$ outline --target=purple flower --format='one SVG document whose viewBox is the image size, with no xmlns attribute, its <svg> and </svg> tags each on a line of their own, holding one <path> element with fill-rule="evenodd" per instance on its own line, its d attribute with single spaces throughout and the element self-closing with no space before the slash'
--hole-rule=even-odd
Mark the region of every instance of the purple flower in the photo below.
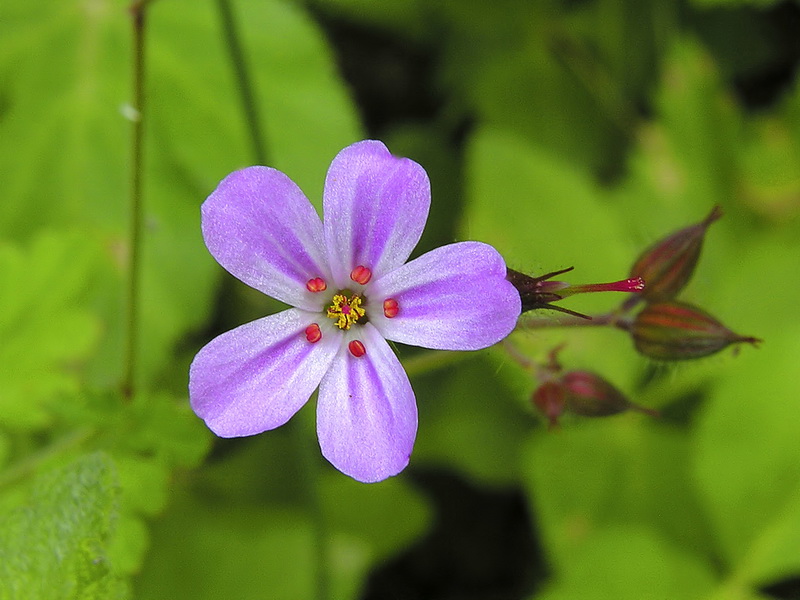
<svg viewBox="0 0 800 600">
<path fill-rule="evenodd" d="M 436 349 L 477 350 L 498 342 L 513 330 L 521 308 L 519 293 L 507 280 L 504 260 L 491 246 L 476 242 L 453 243 L 406 262 L 423 231 L 430 205 L 430 183 L 422 167 L 409 159 L 393 157 L 379 141 L 362 141 L 341 150 L 330 166 L 324 186 L 324 224 L 298 186 L 279 170 L 254 165 L 228 175 L 202 205 L 202 232 L 210 252 L 223 267 L 246 284 L 294 307 L 249 323 L 218 336 L 199 351 L 190 368 L 189 392 L 192 408 L 219 437 L 249 436 L 286 424 L 318 387 L 317 428 L 321 452 L 337 469 L 359 481 L 375 482 L 397 474 L 408 464 L 417 429 L 417 412 L 414 394 L 405 371 L 386 340 Z"/>
</svg>

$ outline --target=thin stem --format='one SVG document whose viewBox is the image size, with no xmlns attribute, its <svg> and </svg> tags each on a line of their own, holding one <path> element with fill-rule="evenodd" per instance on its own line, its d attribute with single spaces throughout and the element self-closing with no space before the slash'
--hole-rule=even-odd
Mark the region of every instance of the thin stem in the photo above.
<svg viewBox="0 0 800 600">
<path fill-rule="evenodd" d="M 591 52 L 587 52 L 567 31 L 557 31 L 551 38 L 550 49 L 595 100 L 611 121 L 624 134 L 630 136 L 637 117 L 637 113 L 631 101 L 626 97 L 613 77 L 594 56 Z"/>
<path fill-rule="evenodd" d="M 124 397 L 129 400 L 134 396 L 137 371 L 137 357 L 139 326 L 139 293 L 141 266 L 142 204 L 143 156 L 145 99 L 144 87 L 145 71 L 145 29 L 147 0 L 139 0 L 130 6 L 133 28 L 132 102 L 130 113 L 132 122 L 131 169 L 129 219 L 129 241 L 130 251 L 128 268 L 124 371 L 122 390 Z"/>
<path fill-rule="evenodd" d="M 250 139 L 252 154 L 257 164 L 267 165 L 267 155 L 263 143 L 262 129 L 256 102 L 254 89 L 243 51 L 239 39 L 238 30 L 232 8 L 229 0 L 217 0 L 225 40 L 236 79 L 240 97 L 242 111 L 246 122 L 246 126 Z"/>
<path fill-rule="evenodd" d="M 535 373 L 537 369 L 537 365 L 532 361 L 522 352 L 519 349 L 508 337 L 501 342 L 503 348 L 512 359 L 516 362 L 524 369 L 533 373 Z"/>
<path fill-rule="evenodd" d="M 301 475 L 305 497 L 305 501 L 311 521 L 314 552 L 314 563 L 316 567 L 315 578 L 315 600 L 327 600 L 331 599 L 330 590 L 328 532 L 327 524 L 320 495 L 319 477 L 320 473 L 319 455 L 316 451 L 316 446 L 312 441 L 316 436 L 314 419 L 315 415 L 310 402 L 297 416 L 292 426 L 292 431 L 295 438 L 295 444 L 301 459 Z"/>
<path fill-rule="evenodd" d="M 540 315 L 526 317 L 521 319 L 517 326 L 517 330 L 571 327 L 593 327 L 612 326 L 626 331 L 629 330 L 631 324 L 628 318 L 624 317 L 617 312 L 611 312 L 603 315 L 594 316 L 589 319 L 564 313 L 560 313 L 546 316 Z"/>
</svg>

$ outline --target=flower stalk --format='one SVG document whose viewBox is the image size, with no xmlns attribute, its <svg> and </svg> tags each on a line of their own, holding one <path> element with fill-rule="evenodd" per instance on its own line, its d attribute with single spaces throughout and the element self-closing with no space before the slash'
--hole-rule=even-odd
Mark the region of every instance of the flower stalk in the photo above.
<svg viewBox="0 0 800 600">
<path fill-rule="evenodd" d="M 131 116 L 132 125 L 130 198 L 129 203 L 129 231 L 128 238 L 129 248 L 126 299 L 124 363 L 122 387 L 123 397 L 130 402 L 135 392 L 139 330 L 139 291 L 141 275 L 141 246 L 143 202 L 142 198 L 145 94 L 146 54 L 146 10 L 150 0 L 138 0 L 128 8 L 132 19 L 133 33 L 132 87 Z"/>
</svg>

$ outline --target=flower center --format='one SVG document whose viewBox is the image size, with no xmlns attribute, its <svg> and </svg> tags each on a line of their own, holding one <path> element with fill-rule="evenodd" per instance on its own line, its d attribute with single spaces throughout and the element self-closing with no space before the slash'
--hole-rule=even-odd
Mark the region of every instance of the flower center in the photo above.
<svg viewBox="0 0 800 600">
<path fill-rule="evenodd" d="M 333 296 L 332 304 L 327 310 L 327 316 L 336 321 L 336 325 L 341 329 L 347 330 L 362 317 L 365 315 L 365 309 L 361 307 L 362 302 L 362 298 L 355 294 L 348 298 L 345 294 L 337 294 Z"/>
</svg>

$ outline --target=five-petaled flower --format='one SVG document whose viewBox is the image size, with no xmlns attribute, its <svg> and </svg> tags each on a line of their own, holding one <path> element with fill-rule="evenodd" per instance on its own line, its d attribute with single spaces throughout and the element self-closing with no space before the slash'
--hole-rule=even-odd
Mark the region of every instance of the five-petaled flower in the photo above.
<svg viewBox="0 0 800 600">
<path fill-rule="evenodd" d="M 322 454 L 339 470 L 359 481 L 376 482 L 399 473 L 409 461 L 417 429 L 417 405 L 408 377 L 386 339 L 433 349 L 477 350 L 498 342 L 513 330 L 521 309 L 519 293 L 507 280 L 504 260 L 491 246 L 473 241 L 446 245 L 407 262 L 423 231 L 430 204 L 430 181 L 421 166 L 409 159 L 393 157 L 379 141 L 361 141 L 342 150 L 331 163 L 325 183 L 323 201 L 324 223 L 297 185 L 279 170 L 255 165 L 228 175 L 202 205 L 202 231 L 210 252 L 225 269 L 245 283 L 294 307 L 249 323 L 218 336 L 199 351 L 190 368 L 189 392 L 192 408 L 219 437 L 249 436 L 286 424 L 318 387 L 317 431 Z"/>
</svg>

